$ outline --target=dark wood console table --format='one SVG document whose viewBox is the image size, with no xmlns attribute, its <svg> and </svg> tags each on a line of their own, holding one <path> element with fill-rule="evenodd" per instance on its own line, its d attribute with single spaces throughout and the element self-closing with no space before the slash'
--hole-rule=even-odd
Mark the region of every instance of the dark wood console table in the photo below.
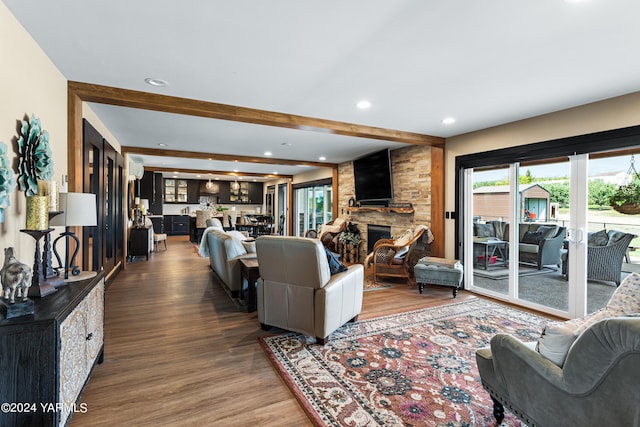
<svg viewBox="0 0 640 427">
<path fill-rule="evenodd" d="M 256 283 L 259 277 L 259 267 L 257 258 L 240 258 L 241 272 L 241 282 L 244 283 L 245 278 L 248 284 L 247 289 L 247 293 L 245 299 L 247 306 L 247 312 L 254 312 L 257 308 L 257 304 Z"/>
<path fill-rule="evenodd" d="M 102 362 L 104 347 L 104 272 L 92 278 L 67 284 L 58 288 L 55 293 L 34 300 L 34 314 L 0 320 L 0 372 L 2 376 L 0 383 L 0 394 L 3 405 L 15 403 L 15 407 L 5 406 L 6 410 L 0 411 L 0 426 L 51 426 L 66 425 L 95 364 Z M 81 409 L 79 402 L 75 408 Z"/>
</svg>

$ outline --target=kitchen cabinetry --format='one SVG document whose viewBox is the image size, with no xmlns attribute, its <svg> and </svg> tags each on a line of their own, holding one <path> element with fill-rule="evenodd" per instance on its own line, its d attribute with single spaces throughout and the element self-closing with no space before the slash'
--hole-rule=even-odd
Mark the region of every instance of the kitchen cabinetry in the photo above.
<svg viewBox="0 0 640 427">
<path fill-rule="evenodd" d="M 104 273 L 100 272 L 95 278 L 70 283 L 45 298 L 34 299 L 34 315 L 0 320 L 0 370 L 4 379 L 0 384 L 0 394 L 3 402 L 22 403 L 29 406 L 27 411 L 0 411 L 0 426 L 23 425 L 54 426 L 65 425 L 74 411 L 80 411 L 84 408 L 77 400 L 96 362 L 101 363 L 103 355 L 104 329 Z"/>
<path fill-rule="evenodd" d="M 188 184 L 187 180 L 181 179 L 173 179 L 168 178 L 164 180 L 164 199 L 165 203 L 187 203 L 188 191 Z"/>
<path fill-rule="evenodd" d="M 164 215 L 164 226 L 166 234 L 171 235 L 189 235 L 189 215 Z"/>
<path fill-rule="evenodd" d="M 194 204 L 199 203 L 199 194 L 200 180 L 191 180 L 167 178 L 164 181 L 164 203 L 185 203 Z"/>
<path fill-rule="evenodd" d="M 243 204 L 263 204 L 263 183 L 255 182 L 238 182 L 239 188 L 237 189 L 232 188 L 232 182 L 220 182 L 220 203 Z"/>
<path fill-rule="evenodd" d="M 248 203 L 257 204 L 263 204 L 263 183 L 251 182 L 248 187 Z"/>
<path fill-rule="evenodd" d="M 161 173 L 145 172 L 140 181 L 140 189 L 137 195 L 139 198 L 149 200 L 149 212 L 157 214 L 162 213 L 163 205 L 163 178 Z"/>
</svg>

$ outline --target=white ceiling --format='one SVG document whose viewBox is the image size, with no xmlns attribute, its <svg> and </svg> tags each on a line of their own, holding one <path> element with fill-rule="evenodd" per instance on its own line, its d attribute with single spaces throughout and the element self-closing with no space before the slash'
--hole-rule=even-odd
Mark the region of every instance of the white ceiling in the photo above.
<svg viewBox="0 0 640 427">
<path fill-rule="evenodd" d="M 483 0 L 354 0 L 350 1 L 258 0 L 215 1 L 211 0 L 115 0 L 107 1 L 65 0 L 2 0 L 66 77 L 70 80 L 254 108 L 445 137 L 456 135 L 640 90 L 640 3 L 636 0 Z M 122 145 L 253 156 L 271 151 L 274 158 L 315 161 L 323 154 L 329 163 L 343 162 L 384 147 L 396 148 L 403 144 L 318 133 L 92 104 L 92 108 Z M 239 167 L 234 163 L 140 157 L 147 166 L 169 161 L 174 168 L 232 170 Z M 267 166 L 265 173 L 296 174 L 300 168 Z M 143 82 L 148 77 L 164 79 L 170 84 L 159 89 Z M 354 104 L 363 98 L 373 103 L 369 110 L 358 110 Z M 443 117 L 456 117 L 453 125 L 442 124 Z M 262 172 L 263 165 L 247 165 L 253 172 Z"/>
</svg>

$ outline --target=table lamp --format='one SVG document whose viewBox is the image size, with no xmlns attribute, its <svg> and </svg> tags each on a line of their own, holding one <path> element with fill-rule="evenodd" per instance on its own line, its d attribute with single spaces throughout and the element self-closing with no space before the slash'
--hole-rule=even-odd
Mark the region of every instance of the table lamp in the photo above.
<svg viewBox="0 0 640 427">
<path fill-rule="evenodd" d="M 65 232 L 61 233 L 55 240 L 53 244 L 53 250 L 59 265 L 59 270 L 64 269 L 64 279 L 68 281 L 70 269 L 73 276 L 80 275 L 80 270 L 75 263 L 76 258 L 80 248 L 80 243 L 78 237 L 70 229 L 70 227 L 79 226 L 97 226 L 96 201 L 96 195 L 91 193 L 60 193 L 59 198 L 59 208 L 62 213 L 51 220 L 49 226 L 65 226 Z M 65 262 L 63 267 L 60 256 L 56 248 L 56 244 L 61 238 L 65 238 Z M 69 257 L 70 250 L 69 239 L 75 240 L 75 247 L 72 257 Z"/>
</svg>

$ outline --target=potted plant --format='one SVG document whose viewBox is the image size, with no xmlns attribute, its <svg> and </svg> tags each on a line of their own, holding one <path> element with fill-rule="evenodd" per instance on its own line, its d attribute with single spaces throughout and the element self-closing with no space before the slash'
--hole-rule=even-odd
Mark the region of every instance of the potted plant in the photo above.
<svg viewBox="0 0 640 427">
<path fill-rule="evenodd" d="M 355 233 L 348 231 L 344 231 L 338 235 L 338 241 L 342 246 L 343 260 L 349 263 L 358 262 L 358 248 L 360 243 L 362 239 L 360 233 Z"/>
<path fill-rule="evenodd" d="M 636 214 L 640 213 L 640 178 L 634 177 L 629 183 L 619 187 L 610 199 L 610 204 L 613 209 L 624 214 Z"/>
<path fill-rule="evenodd" d="M 348 245 L 358 246 L 361 240 L 361 235 L 359 234 L 354 233 L 346 231 L 341 233 L 340 234 L 338 238 L 338 239 L 341 244 Z"/>
</svg>

